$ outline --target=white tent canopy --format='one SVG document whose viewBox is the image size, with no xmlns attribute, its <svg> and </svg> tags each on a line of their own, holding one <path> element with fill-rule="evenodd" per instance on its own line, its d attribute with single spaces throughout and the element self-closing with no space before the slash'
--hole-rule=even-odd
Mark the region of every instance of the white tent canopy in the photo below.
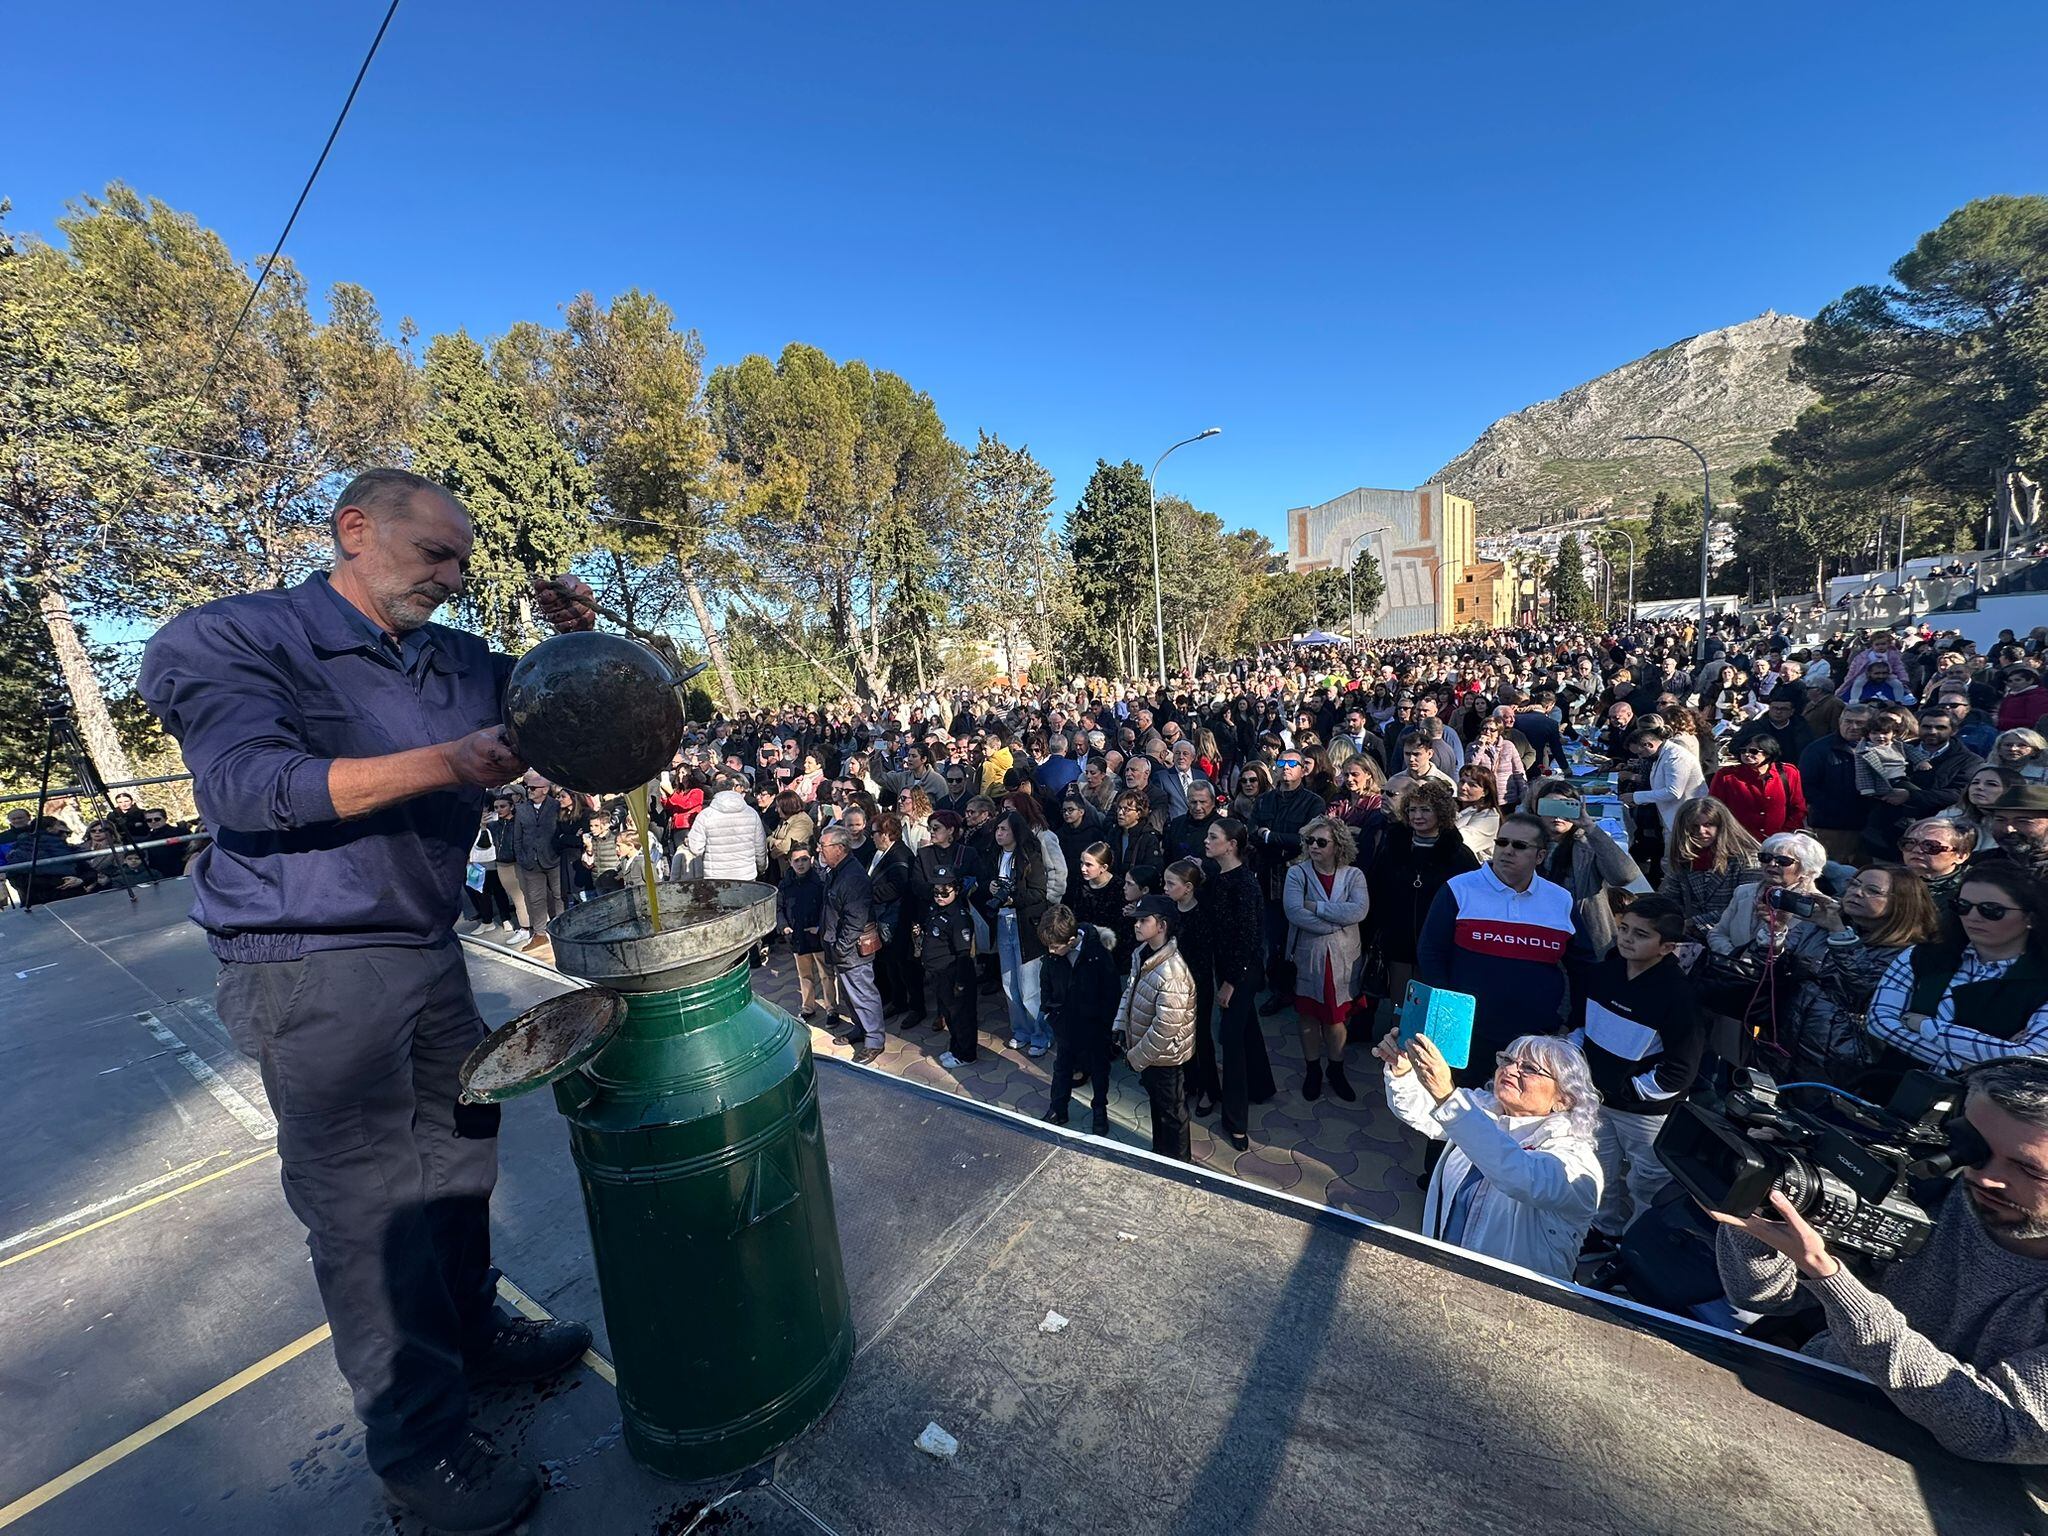
<svg viewBox="0 0 2048 1536">
<path fill-rule="evenodd" d="M 1311 630 L 1295 637 L 1293 643 L 1298 646 L 1312 646 L 1335 645 L 1347 643 L 1343 637 L 1320 630 Z"/>
</svg>

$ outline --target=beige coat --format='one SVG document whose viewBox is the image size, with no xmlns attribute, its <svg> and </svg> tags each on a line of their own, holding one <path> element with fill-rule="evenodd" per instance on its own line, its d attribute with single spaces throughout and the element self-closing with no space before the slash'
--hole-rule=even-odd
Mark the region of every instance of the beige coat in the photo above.
<svg viewBox="0 0 2048 1536">
<path fill-rule="evenodd" d="M 1114 1027 L 1125 1038 L 1127 1063 L 1137 1072 L 1150 1067 L 1183 1065 L 1193 1057 L 1195 1036 L 1196 992 L 1191 971 L 1179 955 L 1176 941 L 1170 940 L 1156 952 L 1140 949 L 1134 957 L 1132 971 Z"/>
<path fill-rule="evenodd" d="M 1314 998 L 1322 995 L 1326 960 L 1337 991 L 1335 1001 L 1339 1009 L 1353 1000 L 1353 978 L 1362 951 L 1360 925 L 1368 910 L 1367 882 L 1363 871 L 1349 864 L 1336 870 L 1331 894 L 1325 897 L 1320 882 L 1305 859 L 1289 866 L 1283 890 L 1283 909 L 1290 923 L 1288 949 L 1301 978 L 1296 990 Z"/>
</svg>

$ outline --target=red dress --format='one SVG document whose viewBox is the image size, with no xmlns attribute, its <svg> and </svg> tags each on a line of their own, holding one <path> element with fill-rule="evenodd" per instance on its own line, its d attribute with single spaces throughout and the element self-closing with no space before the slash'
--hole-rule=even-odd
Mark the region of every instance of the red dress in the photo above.
<svg viewBox="0 0 2048 1536">
<path fill-rule="evenodd" d="M 1329 956 L 1325 953 L 1320 976 L 1312 978 L 1298 971 L 1296 1009 L 1301 1016 L 1327 1026 L 1333 1026 L 1343 1022 L 1349 1003 L 1340 1004 L 1334 972 Z M 1324 875 L 1308 864 L 1307 871 L 1321 883 L 1325 897 L 1333 896 L 1335 874 Z M 1301 989 L 1312 981 L 1319 984 L 1319 995 L 1311 995 Z"/>
</svg>

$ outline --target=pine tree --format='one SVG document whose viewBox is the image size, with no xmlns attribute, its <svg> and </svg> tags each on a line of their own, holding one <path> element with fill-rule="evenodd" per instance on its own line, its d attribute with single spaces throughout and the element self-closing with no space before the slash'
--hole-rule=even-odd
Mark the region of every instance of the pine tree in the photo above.
<svg viewBox="0 0 2048 1536">
<path fill-rule="evenodd" d="M 588 479 L 550 428 L 534 413 L 529 396 L 496 376 L 481 346 L 461 330 L 435 338 L 424 355 L 428 406 L 413 467 L 451 489 L 469 509 L 476 539 L 462 604 L 467 620 L 516 651 L 533 639 L 526 595 L 532 576 L 560 572 L 589 544 Z"/>
<path fill-rule="evenodd" d="M 1551 573 L 1549 589 L 1552 597 L 1553 620 L 1571 623 L 1586 623 L 1597 617 L 1597 603 L 1585 575 L 1583 554 L 1576 534 L 1566 534 L 1560 546 L 1556 563 Z"/>
</svg>

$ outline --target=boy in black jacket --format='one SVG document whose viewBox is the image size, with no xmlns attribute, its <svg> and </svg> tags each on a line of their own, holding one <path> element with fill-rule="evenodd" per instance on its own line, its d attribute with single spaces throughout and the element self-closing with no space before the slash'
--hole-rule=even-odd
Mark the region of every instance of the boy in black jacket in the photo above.
<svg viewBox="0 0 2048 1536">
<path fill-rule="evenodd" d="M 792 950 L 800 984 L 802 1018 L 811 1019 L 821 1006 L 829 1014 L 836 1006 L 831 973 L 822 961 L 820 932 L 826 889 L 822 873 L 816 868 L 810 848 L 797 845 L 790 854 L 788 870 L 777 885 L 777 922 L 779 931 Z"/>
<path fill-rule="evenodd" d="M 1120 979 L 1113 953 L 1093 926 L 1079 923 L 1070 909 L 1062 904 L 1051 907 L 1040 920 L 1037 932 L 1047 951 L 1041 970 L 1041 1008 L 1055 1039 L 1049 1108 L 1045 1122 L 1068 1125 L 1074 1074 L 1083 1070 L 1092 1082 L 1091 1132 L 1107 1137 L 1112 1030 L 1120 997 Z"/>
<path fill-rule="evenodd" d="M 949 1029 L 949 1049 L 940 1056 L 940 1064 L 950 1069 L 973 1062 L 978 1058 L 977 983 L 974 966 L 974 933 L 972 916 L 960 893 L 960 880 L 948 869 L 938 874 L 929 885 L 930 903 L 920 922 L 925 993 L 935 1005 L 934 1022 Z"/>
<path fill-rule="evenodd" d="M 1704 1051 L 1707 1027 L 1691 986 L 1673 954 L 1684 935 L 1684 915 L 1676 902 L 1660 897 L 1640 897 L 1614 918 L 1615 949 L 1589 972 L 1580 1042 L 1602 1101 L 1597 1130 L 1599 1159 L 1603 1170 L 1603 1197 L 1593 1225 L 1596 1237 L 1614 1240 L 1672 1177 L 1651 1148 L 1667 1114 L 1691 1090 Z"/>
</svg>

